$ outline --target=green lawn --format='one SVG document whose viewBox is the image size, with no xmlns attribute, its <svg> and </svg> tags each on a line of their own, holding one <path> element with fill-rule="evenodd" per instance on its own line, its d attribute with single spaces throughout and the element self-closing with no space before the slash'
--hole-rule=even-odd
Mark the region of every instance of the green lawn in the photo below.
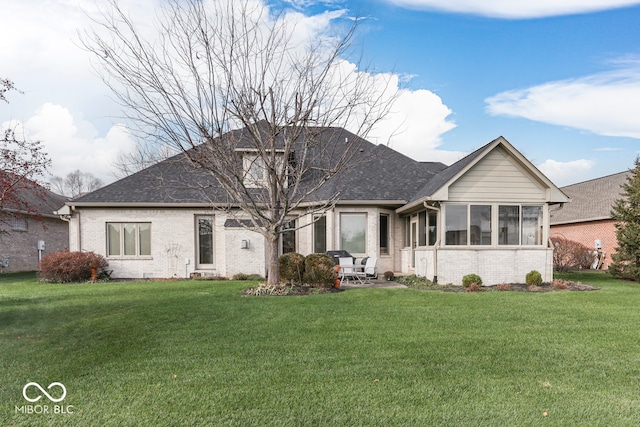
<svg viewBox="0 0 640 427">
<path fill-rule="evenodd" d="M 61 285 L 39 284 L 29 276 L 0 275 L 0 427 L 53 425 L 102 426 L 196 426 L 213 425 L 258 426 L 299 425 L 356 426 L 360 425 L 399 426 L 526 426 L 530 425 L 631 426 L 640 425 L 640 285 L 611 279 L 606 274 L 575 274 L 562 276 L 601 287 L 600 291 L 537 293 L 505 292 L 454 293 L 408 289 L 352 289 L 340 293 L 293 297 L 244 297 L 240 292 L 249 282 L 167 281 Z M 45 398 L 31 404 L 22 397 L 23 386 L 34 381 L 45 387 L 54 382 L 63 383 L 68 393 L 62 402 L 54 403 Z M 72 414 L 28 414 L 25 405 L 61 406 Z M 40 393 L 32 385 L 27 394 L 32 398 Z"/>
</svg>

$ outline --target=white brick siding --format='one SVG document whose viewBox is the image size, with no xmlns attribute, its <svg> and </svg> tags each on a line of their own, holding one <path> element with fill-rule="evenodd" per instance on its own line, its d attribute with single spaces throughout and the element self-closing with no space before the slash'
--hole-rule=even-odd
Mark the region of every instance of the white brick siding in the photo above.
<svg viewBox="0 0 640 427">
<path fill-rule="evenodd" d="M 553 281 L 553 269 L 552 260 L 554 251 L 550 248 L 531 248 L 485 249 L 451 248 L 451 247 L 437 249 L 437 276 L 439 284 L 450 284 L 461 285 L 463 276 L 470 274 L 477 274 L 483 279 L 483 285 L 494 285 L 504 283 L 524 283 L 526 274 L 533 270 L 540 271 L 544 282 L 549 282 Z M 434 249 L 424 249 L 416 251 L 416 274 L 427 278 L 431 280 L 435 274 L 434 265 Z"/>
<path fill-rule="evenodd" d="M 215 275 L 230 277 L 237 273 L 258 274 L 264 276 L 266 271 L 264 238 L 259 234 L 242 228 L 224 228 L 227 214 L 204 209 L 89 209 L 85 208 L 73 216 L 70 225 L 70 250 L 93 251 L 106 257 L 114 278 L 188 278 L 192 272 L 199 272 L 206 275 Z M 135 257 L 107 257 L 106 238 L 106 225 L 110 222 L 151 222 L 151 256 Z M 214 262 L 213 269 L 198 268 L 196 245 L 196 219 L 197 215 L 212 215 L 214 219 Z M 249 241 L 249 247 L 245 249 L 240 248 L 242 239 Z M 78 240 L 78 228 L 82 236 Z"/>
</svg>

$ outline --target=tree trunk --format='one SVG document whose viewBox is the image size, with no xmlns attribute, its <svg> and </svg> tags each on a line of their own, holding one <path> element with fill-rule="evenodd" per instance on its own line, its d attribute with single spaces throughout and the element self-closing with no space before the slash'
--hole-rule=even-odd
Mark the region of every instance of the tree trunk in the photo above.
<svg viewBox="0 0 640 427">
<path fill-rule="evenodd" d="M 266 242 L 267 246 L 267 263 L 268 285 L 277 285 L 279 281 L 278 255 L 279 249 L 278 245 L 279 241 L 277 232 L 265 237 Z"/>
</svg>

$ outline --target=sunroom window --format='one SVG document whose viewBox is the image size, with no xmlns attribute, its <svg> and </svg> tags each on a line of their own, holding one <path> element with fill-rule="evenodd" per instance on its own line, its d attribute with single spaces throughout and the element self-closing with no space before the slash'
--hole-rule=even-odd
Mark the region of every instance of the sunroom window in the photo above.
<svg viewBox="0 0 640 427">
<path fill-rule="evenodd" d="M 467 240 L 468 220 L 467 215 L 468 205 L 450 205 L 446 207 L 446 217 L 445 221 L 446 233 L 446 245 L 467 245 Z"/>
<path fill-rule="evenodd" d="M 492 216 L 491 214 L 492 210 L 490 205 L 470 205 L 470 245 L 491 245 L 492 231 L 491 223 L 492 221 Z"/>
<path fill-rule="evenodd" d="M 445 244 L 450 246 L 461 245 L 480 246 L 501 245 L 543 245 L 543 207 L 539 205 L 501 205 L 495 204 L 485 205 L 452 204 L 445 207 Z"/>
<path fill-rule="evenodd" d="M 542 245 L 543 217 L 542 206 L 522 206 L 522 228 L 521 245 Z"/>
<path fill-rule="evenodd" d="M 498 241 L 499 245 L 519 245 L 520 225 L 520 206 L 507 206 L 501 205 L 499 208 L 499 230 Z"/>
</svg>

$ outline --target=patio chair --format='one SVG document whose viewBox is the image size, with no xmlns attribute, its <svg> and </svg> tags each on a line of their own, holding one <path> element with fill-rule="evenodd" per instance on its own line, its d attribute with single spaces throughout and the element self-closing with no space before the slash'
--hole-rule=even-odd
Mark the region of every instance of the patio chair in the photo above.
<svg viewBox="0 0 640 427">
<path fill-rule="evenodd" d="M 362 271 L 356 271 L 358 278 L 362 283 L 366 283 L 370 281 L 370 279 L 377 279 L 377 274 L 376 270 L 377 258 L 373 257 L 368 257 Z"/>
<path fill-rule="evenodd" d="M 341 281 L 346 282 L 350 279 L 356 278 L 357 276 L 352 257 L 339 257 L 340 273 L 340 277 Z"/>
<path fill-rule="evenodd" d="M 369 257 L 366 262 L 364 270 L 364 272 L 367 278 L 370 278 L 377 279 L 378 275 L 376 271 L 377 258 L 375 258 Z"/>
</svg>

